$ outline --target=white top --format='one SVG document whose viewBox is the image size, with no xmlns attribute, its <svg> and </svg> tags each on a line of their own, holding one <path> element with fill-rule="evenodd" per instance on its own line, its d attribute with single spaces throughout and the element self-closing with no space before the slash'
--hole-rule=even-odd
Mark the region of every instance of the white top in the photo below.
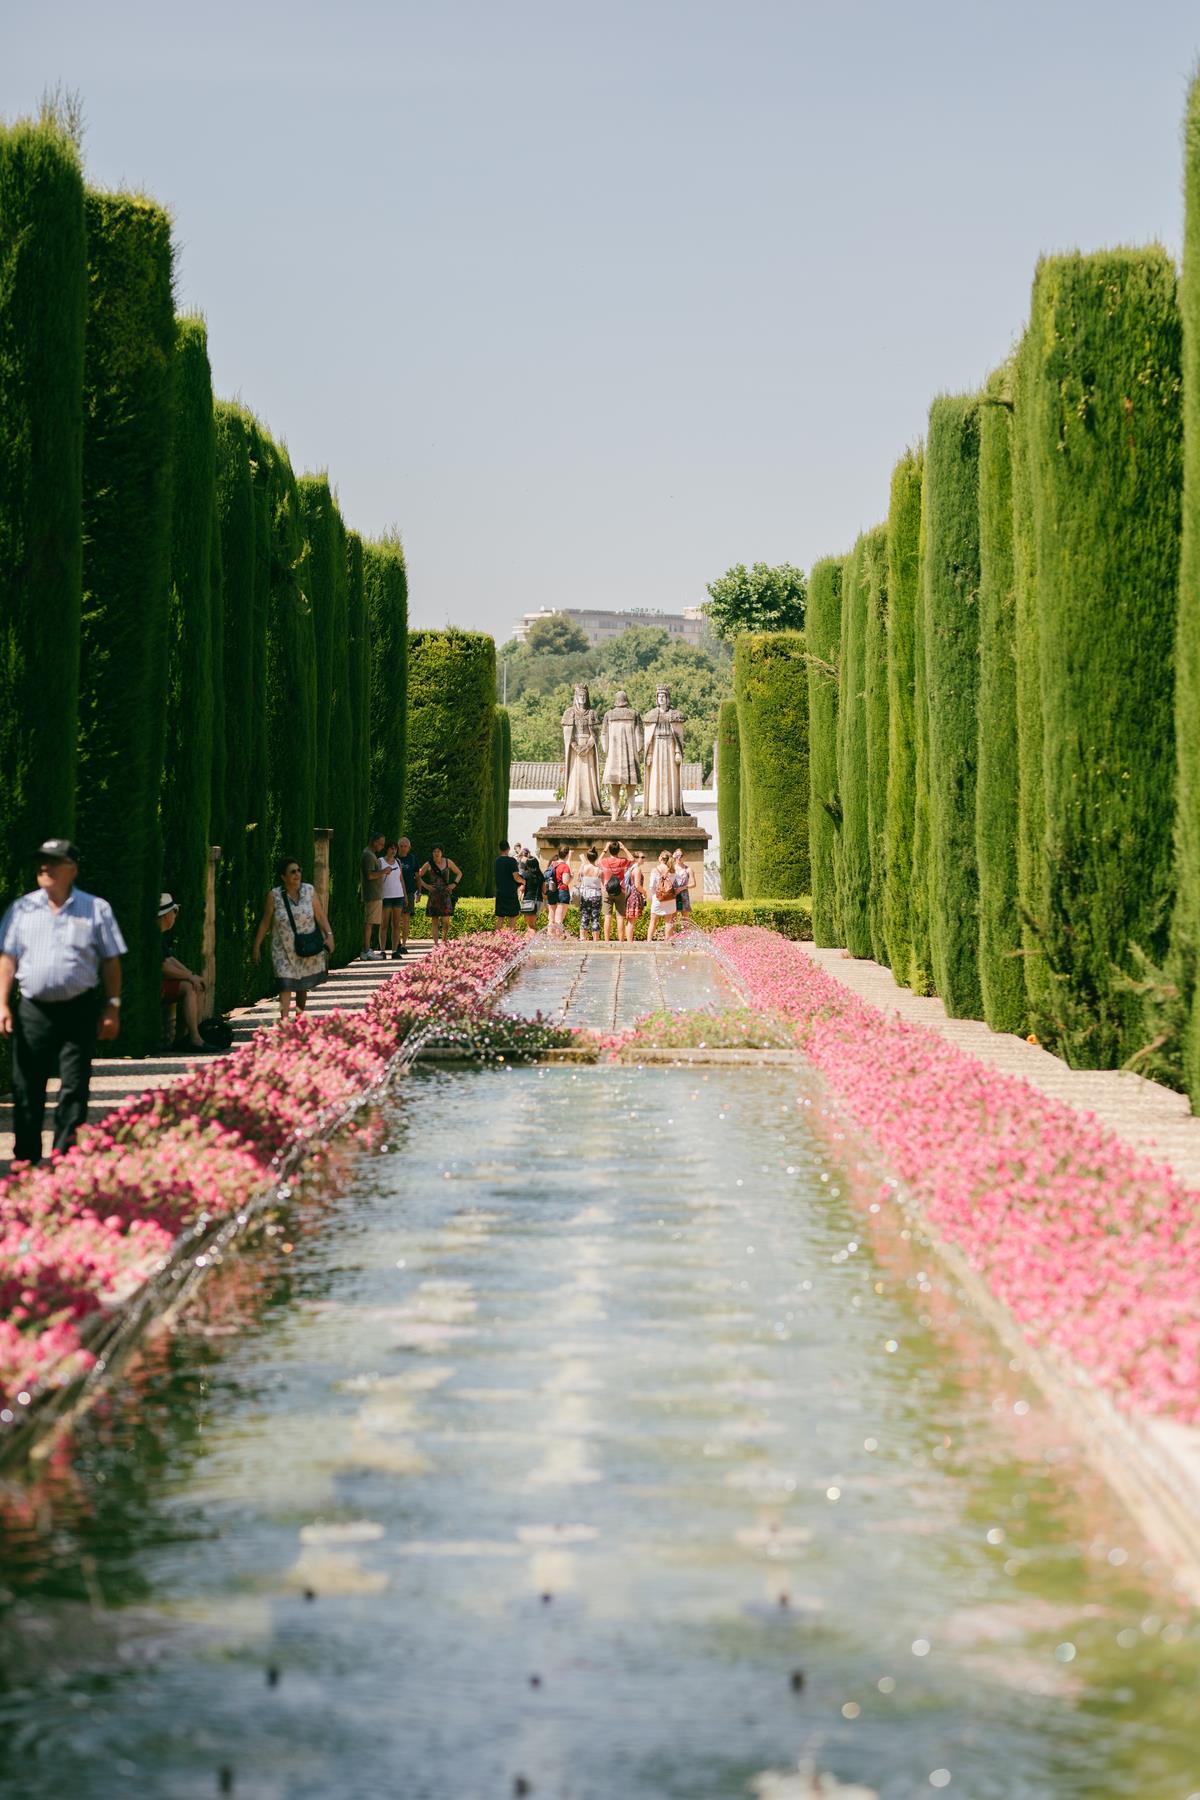
<svg viewBox="0 0 1200 1800">
<path fill-rule="evenodd" d="M 384 871 L 381 899 L 397 899 L 405 897 L 405 889 L 402 871 L 398 861 L 388 862 L 383 860 L 381 864 Z"/>
</svg>

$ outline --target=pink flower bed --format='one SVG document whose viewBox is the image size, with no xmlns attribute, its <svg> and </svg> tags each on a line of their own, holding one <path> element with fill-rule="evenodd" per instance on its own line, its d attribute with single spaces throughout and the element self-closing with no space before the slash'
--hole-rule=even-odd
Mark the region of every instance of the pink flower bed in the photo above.
<svg viewBox="0 0 1200 1800">
<path fill-rule="evenodd" d="M 764 929 L 731 928 L 712 935 L 754 1004 L 792 1021 L 799 1043 L 856 1122 L 873 1138 L 914 1195 L 935 1231 L 960 1251 L 1031 1337 L 1067 1357 L 1122 1403 L 1200 1423 L 1200 1196 L 1097 1124 L 1093 1116 L 1047 1098 L 1022 1080 L 995 1073 L 930 1030 L 885 1014 L 845 990 L 797 947 Z"/>
<path fill-rule="evenodd" d="M 19 1169 L 0 1185 L 0 1409 L 24 1406 L 37 1382 L 66 1380 L 91 1364 L 79 1331 L 90 1314 L 121 1305 L 162 1265 L 181 1233 L 199 1222 L 234 1213 L 278 1174 L 282 1162 L 324 1131 L 359 1095 L 379 1084 L 404 1041 L 427 1022 L 451 1023 L 472 1014 L 519 950 L 512 932 L 460 939 L 383 985 L 363 1008 L 318 1019 L 295 1014 L 286 1026 L 260 1031 L 247 1045 L 196 1070 L 169 1088 L 134 1096 L 97 1125 L 84 1128 L 73 1151 L 33 1168 Z"/>
</svg>

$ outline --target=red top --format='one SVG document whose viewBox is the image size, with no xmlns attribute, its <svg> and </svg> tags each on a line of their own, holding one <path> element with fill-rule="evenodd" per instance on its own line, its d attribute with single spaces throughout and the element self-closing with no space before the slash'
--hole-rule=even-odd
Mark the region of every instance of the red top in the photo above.
<svg viewBox="0 0 1200 1800">
<path fill-rule="evenodd" d="M 600 872 L 605 881 L 614 876 L 622 881 L 626 871 L 631 865 L 631 858 L 622 856 L 615 856 L 605 855 L 600 858 L 599 863 Z"/>
<path fill-rule="evenodd" d="M 568 886 L 570 879 L 570 864 L 564 860 L 559 860 L 554 863 L 554 871 L 557 882 L 561 886 Z"/>
</svg>

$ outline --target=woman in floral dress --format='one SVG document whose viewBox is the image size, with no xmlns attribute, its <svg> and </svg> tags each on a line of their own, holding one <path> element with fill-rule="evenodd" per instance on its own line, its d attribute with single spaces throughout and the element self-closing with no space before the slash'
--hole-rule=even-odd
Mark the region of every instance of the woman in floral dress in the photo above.
<svg viewBox="0 0 1200 1800">
<path fill-rule="evenodd" d="M 418 872 L 418 882 L 422 891 L 428 896 L 428 911 L 434 945 L 445 941 L 449 934 L 450 919 L 453 911 L 455 889 L 461 880 L 461 871 L 445 854 L 441 845 L 435 845 L 430 857 Z"/>
<path fill-rule="evenodd" d="M 327 954 L 334 949 L 334 939 L 325 910 L 312 884 L 302 881 L 300 864 L 293 857 L 285 857 L 277 867 L 278 882 L 268 894 L 252 948 L 253 963 L 259 964 L 263 941 L 270 930 L 272 963 L 279 988 L 280 1024 L 288 1018 L 294 994 L 298 1012 L 305 1011 L 308 991 L 328 979 Z M 298 956 L 294 942 L 295 934 L 320 930 L 325 947 L 315 955 Z"/>
</svg>

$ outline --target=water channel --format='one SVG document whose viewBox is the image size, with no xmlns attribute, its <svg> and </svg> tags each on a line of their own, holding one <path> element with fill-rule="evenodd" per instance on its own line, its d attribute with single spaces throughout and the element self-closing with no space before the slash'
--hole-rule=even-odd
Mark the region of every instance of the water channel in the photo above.
<svg viewBox="0 0 1200 1800">
<path fill-rule="evenodd" d="M 1195 1800 L 1200 1791 L 1200 1635 L 1168 1578 L 998 1341 L 963 1306 L 803 1067 L 418 1067 L 384 1108 L 381 1136 L 303 1188 L 282 1231 L 213 1278 L 194 1315 L 154 1344 L 78 1434 L 74 1454 L 4 1494 L 0 1600 L 0 1792 L 15 1799 L 247 1795 L 259 1800 L 483 1800 L 523 1793 L 563 1800 L 798 1800 L 811 1795 L 903 1800 L 944 1790 L 974 1800 Z M 661 1003 L 682 1007 L 720 993 L 720 975 L 696 957 L 586 958 L 570 952 L 531 963 L 509 1003 L 611 1025 Z"/>
</svg>

